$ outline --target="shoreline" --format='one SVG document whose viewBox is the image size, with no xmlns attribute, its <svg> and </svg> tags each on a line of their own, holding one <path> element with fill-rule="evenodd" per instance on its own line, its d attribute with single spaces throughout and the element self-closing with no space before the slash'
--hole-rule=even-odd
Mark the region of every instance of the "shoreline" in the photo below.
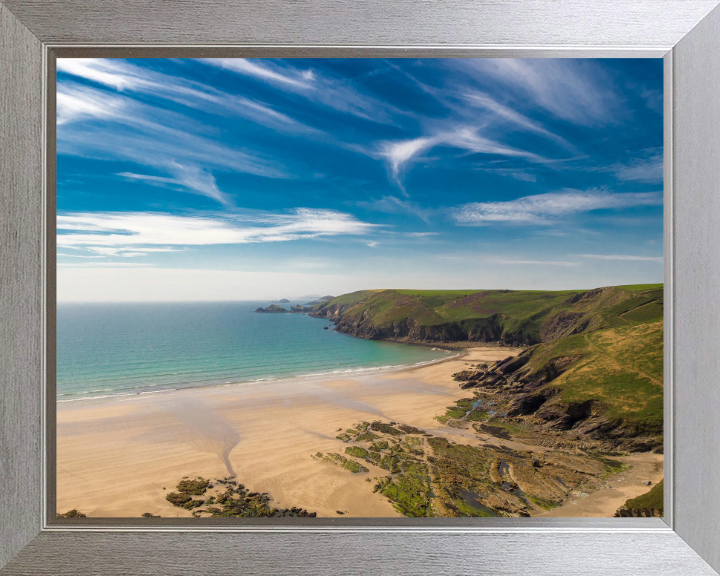
<svg viewBox="0 0 720 576">
<path fill-rule="evenodd" d="M 56 395 L 56 405 L 79 402 L 89 402 L 97 400 L 105 400 L 125 398 L 130 399 L 137 397 L 199 389 L 238 386 L 252 386 L 272 382 L 279 382 L 315 378 L 320 379 L 329 378 L 351 377 L 355 375 L 376 375 L 380 376 L 396 372 L 410 371 L 460 358 L 466 355 L 465 348 L 452 349 L 433 345 L 427 345 L 404 343 L 408 345 L 422 346 L 431 349 L 437 349 L 449 352 L 456 352 L 456 354 L 443 358 L 425 361 L 409 365 L 398 365 L 358 368 L 318 373 L 298 374 L 285 376 L 261 378 L 254 380 L 199 384 L 179 387 L 126 393 L 108 394 L 104 396 L 71 398 L 66 400 L 59 400 Z M 399 345 L 404 342 L 391 342 Z"/>
<path fill-rule="evenodd" d="M 173 506 L 164 499 L 182 477 L 222 478 L 232 474 L 251 491 L 270 494 L 272 507 L 298 506 L 322 517 L 338 517 L 339 512 L 350 517 L 397 517 L 401 515 L 383 495 L 373 492 L 373 479 L 386 476 L 388 471 L 363 462 L 368 471 L 355 474 L 312 456 L 318 453 L 343 453 L 347 445 L 337 438 L 339 432 L 361 421 L 401 422 L 425 430 L 436 437 L 463 444 L 549 453 L 547 448 L 526 444 L 514 438 L 504 439 L 443 425 L 437 420 L 455 401 L 468 395 L 451 376 L 475 362 L 502 360 L 522 349 L 491 346 L 468 348 L 451 357 L 435 360 L 428 364 L 377 373 L 265 380 L 262 386 L 231 384 L 180 389 L 168 393 L 59 403 L 57 416 L 57 490 L 58 513 L 75 508 L 92 517 L 138 517 L 145 512 L 166 517 L 191 516 L 191 511 Z M 585 508 L 575 504 L 572 515 L 583 515 Z M 602 504 L 603 515 L 614 502 Z M 639 491 L 639 480 L 627 489 Z M 586 515 L 599 515 L 591 508 Z"/>
</svg>

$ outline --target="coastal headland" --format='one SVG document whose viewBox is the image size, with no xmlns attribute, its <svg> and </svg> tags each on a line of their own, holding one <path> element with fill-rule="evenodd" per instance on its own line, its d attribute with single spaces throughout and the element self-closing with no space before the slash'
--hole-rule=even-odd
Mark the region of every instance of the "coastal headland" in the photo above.
<svg viewBox="0 0 720 576">
<path fill-rule="evenodd" d="M 642 496 L 662 480 L 662 285 L 561 292 L 384 290 L 353 293 L 315 303 L 309 315 L 332 320 L 337 330 L 355 336 L 456 349 L 446 360 L 409 369 L 347 376 L 306 377 L 59 404 L 57 438 L 58 512 L 73 510 L 92 517 L 316 515 L 320 517 L 449 516 L 613 516 L 626 502 Z M 629 506 L 622 515 L 634 515 Z"/>
</svg>

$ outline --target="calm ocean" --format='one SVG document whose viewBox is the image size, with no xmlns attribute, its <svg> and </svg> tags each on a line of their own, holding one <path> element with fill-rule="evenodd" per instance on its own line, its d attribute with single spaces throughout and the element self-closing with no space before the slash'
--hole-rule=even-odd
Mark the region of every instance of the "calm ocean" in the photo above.
<svg viewBox="0 0 720 576">
<path fill-rule="evenodd" d="M 57 389 L 59 402 L 112 396 L 159 392 L 171 389 L 321 374 L 362 372 L 424 363 L 446 357 L 448 352 L 407 345 L 365 340 L 323 329 L 329 321 L 298 314 L 253 314 L 253 310 L 270 302 L 204 303 L 60 304 L 57 308 Z"/>
</svg>

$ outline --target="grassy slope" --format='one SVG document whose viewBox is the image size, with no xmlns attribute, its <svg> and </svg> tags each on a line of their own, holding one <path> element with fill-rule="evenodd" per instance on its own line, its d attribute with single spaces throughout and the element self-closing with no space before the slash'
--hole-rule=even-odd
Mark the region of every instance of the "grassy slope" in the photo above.
<svg viewBox="0 0 720 576">
<path fill-rule="evenodd" d="M 549 385 L 561 390 L 565 402 L 581 402 L 593 399 L 602 402 L 605 415 L 612 420 L 622 420 L 641 429 L 658 429 L 662 426 L 663 338 L 663 285 L 635 285 L 604 288 L 598 291 L 482 291 L 460 290 L 446 291 L 400 290 L 365 291 L 344 295 L 329 301 L 325 306 L 337 304 L 350 305 L 342 316 L 360 319 L 366 311 L 375 326 L 383 326 L 409 318 L 428 326 L 486 318 L 493 316 L 501 323 L 504 335 L 525 334 L 537 341 L 546 340 L 536 346 L 527 367 L 531 372 L 542 371 L 555 359 L 568 356 L 580 357 L 567 370 Z M 557 337 L 542 330 L 559 313 L 574 313 L 588 325 L 579 334 Z"/>
<path fill-rule="evenodd" d="M 601 299 L 592 312 L 593 320 L 584 332 L 537 345 L 528 366 L 531 371 L 542 371 L 552 359 L 568 356 L 581 356 L 579 360 L 549 385 L 561 389 L 563 400 L 567 402 L 581 402 L 592 399 L 601 401 L 605 407 L 605 416 L 612 420 L 623 420 L 642 429 L 660 429 L 663 418 L 663 331 L 662 288 L 635 291 L 640 299 L 633 298 L 616 303 L 615 298 Z"/>
<path fill-rule="evenodd" d="M 664 492 L 663 481 L 658 483 L 647 493 L 633 499 L 628 500 L 625 504 L 625 507 L 629 509 L 654 509 L 662 512 L 664 509 L 663 490 Z"/>
</svg>

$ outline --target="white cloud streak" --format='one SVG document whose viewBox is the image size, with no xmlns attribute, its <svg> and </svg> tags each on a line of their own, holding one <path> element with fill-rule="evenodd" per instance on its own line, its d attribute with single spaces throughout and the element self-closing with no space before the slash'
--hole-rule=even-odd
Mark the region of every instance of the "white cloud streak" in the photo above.
<svg viewBox="0 0 720 576">
<path fill-rule="evenodd" d="M 350 114 L 368 121 L 385 124 L 396 124 L 398 117 L 414 116 L 407 111 L 397 108 L 387 101 L 364 92 L 358 84 L 345 78 L 322 75 L 311 69 L 301 70 L 285 63 L 281 64 L 270 59 L 237 59 L 210 58 L 197 60 L 203 63 L 255 78 L 281 89 L 290 91 L 314 103 L 339 112 Z"/>
<path fill-rule="evenodd" d="M 229 205 L 233 203 L 230 197 L 218 189 L 215 178 L 210 172 L 196 166 L 186 166 L 176 163 L 171 163 L 168 168 L 177 176 L 173 178 L 124 172 L 117 175 L 132 180 L 139 180 L 156 186 L 173 188 L 192 193 L 200 194 L 216 200 L 225 205 Z"/>
<path fill-rule="evenodd" d="M 356 205 L 364 209 L 378 212 L 394 214 L 411 214 L 416 216 L 426 222 L 428 222 L 433 211 L 430 209 L 424 209 L 417 203 L 407 200 L 403 200 L 394 196 L 383 196 L 382 198 L 369 201 L 357 201 Z"/>
<path fill-rule="evenodd" d="M 232 71 L 245 75 L 253 76 L 261 80 L 291 86 L 295 88 L 306 90 L 315 88 L 312 83 L 314 76 L 311 70 L 308 70 L 300 72 L 284 69 L 274 64 L 272 61 L 266 60 L 259 61 L 255 59 L 235 58 L 209 58 L 198 60 L 201 62 Z"/>
<path fill-rule="evenodd" d="M 615 193 L 602 190 L 594 190 L 584 191 L 568 190 L 560 192 L 534 195 L 504 202 L 486 202 L 465 204 L 456 209 L 452 215 L 456 222 L 461 225 L 486 225 L 492 223 L 513 223 L 546 225 L 556 222 L 559 218 L 577 213 L 608 209 L 618 209 L 636 206 L 662 206 L 662 194 L 657 192 L 641 193 Z"/>
<path fill-rule="evenodd" d="M 559 261 L 537 260 L 506 259 L 501 258 L 499 259 L 492 259 L 491 261 L 499 264 L 518 265 L 533 265 L 556 266 L 579 266 L 581 263 L 569 261 Z"/>
<path fill-rule="evenodd" d="M 535 59 L 529 60 L 502 58 L 490 58 L 488 59 L 468 59 L 460 63 L 468 69 L 475 71 L 483 76 L 489 75 L 518 91 L 561 119 L 586 126 L 604 124 L 615 121 L 618 104 L 617 97 L 612 89 L 612 80 L 598 64 L 577 59 Z"/>
<path fill-rule="evenodd" d="M 596 259 L 614 261 L 644 261 L 661 263 L 665 262 L 663 257 L 632 255 L 611 255 L 589 254 L 579 254 L 576 256 L 583 258 Z"/>
<path fill-rule="evenodd" d="M 647 183 L 658 183 L 663 181 L 663 152 L 659 151 L 644 157 L 634 159 L 625 164 L 616 164 L 610 168 L 614 173 L 616 178 L 620 181 L 631 181 Z"/>
<path fill-rule="evenodd" d="M 145 94 L 168 100 L 193 108 L 205 111 L 211 110 L 220 114 L 238 115 L 251 121 L 274 128 L 303 132 L 317 132 L 317 131 L 275 110 L 267 104 L 237 94 L 225 92 L 208 85 L 165 74 L 134 65 L 122 59 L 86 59 L 58 59 L 57 64 L 58 71 L 98 83 L 121 92 Z"/>
<path fill-rule="evenodd" d="M 201 135 L 206 127 L 193 125 L 183 116 L 133 100 L 124 96 L 113 96 L 90 87 L 65 82 L 60 85 L 58 93 L 58 153 L 94 159 L 128 161 L 164 172 L 166 176 L 136 174 L 138 180 L 168 187 L 175 185 L 177 190 L 204 195 L 226 205 L 231 204 L 230 196 L 220 190 L 210 169 L 240 172 L 271 178 L 286 178 L 290 176 L 277 161 L 265 158 L 255 152 L 233 148 Z M 82 122 L 89 119 L 101 122 Z"/>
<path fill-rule="evenodd" d="M 57 218 L 57 228 L 61 232 L 57 237 L 57 245 L 62 248 L 83 248 L 94 253 L 124 256 L 128 253 L 159 251 L 151 246 L 163 246 L 162 251 L 172 251 L 171 246 L 190 246 L 290 241 L 328 236 L 367 234 L 376 229 L 376 225 L 363 222 L 348 214 L 330 210 L 299 208 L 288 214 L 252 213 L 219 217 L 197 216 L 180 216 L 161 213 L 133 212 L 109 212 L 60 214 Z"/>
<path fill-rule="evenodd" d="M 569 150 L 576 150 L 575 147 L 562 137 L 551 132 L 538 123 L 534 121 L 513 109 L 499 102 L 487 94 L 478 91 L 465 94 L 466 100 L 472 104 L 483 108 L 490 111 L 504 119 L 526 130 L 543 136 L 554 141 Z"/>
<path fill-rule="evenodd" d="M 470 153 L 498 155 L 516 158 L 521 158 L 534 162 L 542 162 L 546 159 L 536 154 L 501 144 L 479 134 L 479 129 L 469 128 L 458 128 L 450 131 L 443 132 L 431 137 L 421 137 L 413 139 L 393 142 L 385 142 L 380 145 L 379 155 L 387 160 L 393 179 L 405 193 L 401 178 L 401 173 L 404 166 L 421 153 L 437 146 L 446 146 L 466 151 Z"/>
</svg>

